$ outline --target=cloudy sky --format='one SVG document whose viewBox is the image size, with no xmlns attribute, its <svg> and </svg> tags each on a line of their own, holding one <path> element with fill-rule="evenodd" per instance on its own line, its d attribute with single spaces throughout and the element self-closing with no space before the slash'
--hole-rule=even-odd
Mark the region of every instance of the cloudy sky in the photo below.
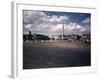
<svg viewBox="0 0 100 80">
<path fill-rule="evenodd" d="M 33 34 L 37 33 L 38 34 L 51 35 L 62 35 L 62 23 L 64 23 L 64 34 L 66 35 L 73 34 L 77 34 L 90 33 L 91 21 L 91 14 L 89 13 L 78 13 L 64 12 L 60 12 L 44 11 L 39 11 L 27 10 L 23 10 L 23 30 L 24 34 L 28 34 L 29 29 L 32 33 Z"/>
</svg>

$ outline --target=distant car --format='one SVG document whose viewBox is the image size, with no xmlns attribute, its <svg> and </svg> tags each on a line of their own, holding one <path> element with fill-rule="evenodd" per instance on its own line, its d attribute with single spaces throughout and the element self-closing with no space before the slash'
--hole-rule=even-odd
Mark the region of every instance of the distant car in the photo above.
<svg viewBox="0 0 100 80">
<path fill-rule="evenodd" d="M 86 43 L 90 43 L 92 41 L 89 39 L 84 39 L 82 40 Z"/>
<path fill-rule="evenodd" d="M 68 39 L 69 43 L 70 42 L 74 41 L 72 39 Z"/>
<path fill-rule="evenodd" d="M 86 43 L 90 43 L 90 40 L 88 39 L 85 40 Z"/>
</svg>

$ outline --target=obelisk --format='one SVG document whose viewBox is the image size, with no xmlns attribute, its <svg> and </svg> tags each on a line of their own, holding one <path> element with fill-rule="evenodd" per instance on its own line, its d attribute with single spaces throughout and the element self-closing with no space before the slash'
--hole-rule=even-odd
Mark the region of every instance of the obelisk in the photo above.
<svg viewBox="0 0 100 80">
<path fill-rule="evenodd" d="M 64 23 L 62 21 L 62 40 L 64 40 Z"/>
</svg>

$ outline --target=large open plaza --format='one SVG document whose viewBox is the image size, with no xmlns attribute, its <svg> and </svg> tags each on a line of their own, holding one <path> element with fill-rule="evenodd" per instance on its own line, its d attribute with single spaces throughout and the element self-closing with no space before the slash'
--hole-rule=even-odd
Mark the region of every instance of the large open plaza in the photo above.
<svg viewBox="0 0 100 80">
<path fill-rule="evenodd" d="M 91 55 L 90 44 L 80 41 L 70 41 L 72 42 L 68 41 L 61 40 L 59 41 L 53 41 L 49 42 L 51 41 L 39 42 L 24 42 L 23 45 L 23 69 L 30 69 L 45 68 L 63 67 L 72 67 L 85 66 L 89 66 L 91 65 L 91 61 L 90 57 Z"/>
</svg>

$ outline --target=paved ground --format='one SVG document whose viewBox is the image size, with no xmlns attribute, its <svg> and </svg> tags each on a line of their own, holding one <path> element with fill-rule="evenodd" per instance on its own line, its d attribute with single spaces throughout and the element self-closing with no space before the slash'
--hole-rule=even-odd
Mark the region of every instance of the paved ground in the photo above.
<svg viewBox="0 0 100 80">
<path fill-rule="evenodd" d="M 57 41 L 55 42 L 40 42 L 42 43 L 38 42 L 34 43 L 30 42 L 24 42 L 23 45 L 23 69 L 29 69 L 44 68 L 60 67 L 68 67 L 83 66 L 90 66 L 91 61 L 90 60 L 90 44 L 84 43 L 85 42 L 76 41 L 72 42 L 64 41 Z"/>
</svg>

